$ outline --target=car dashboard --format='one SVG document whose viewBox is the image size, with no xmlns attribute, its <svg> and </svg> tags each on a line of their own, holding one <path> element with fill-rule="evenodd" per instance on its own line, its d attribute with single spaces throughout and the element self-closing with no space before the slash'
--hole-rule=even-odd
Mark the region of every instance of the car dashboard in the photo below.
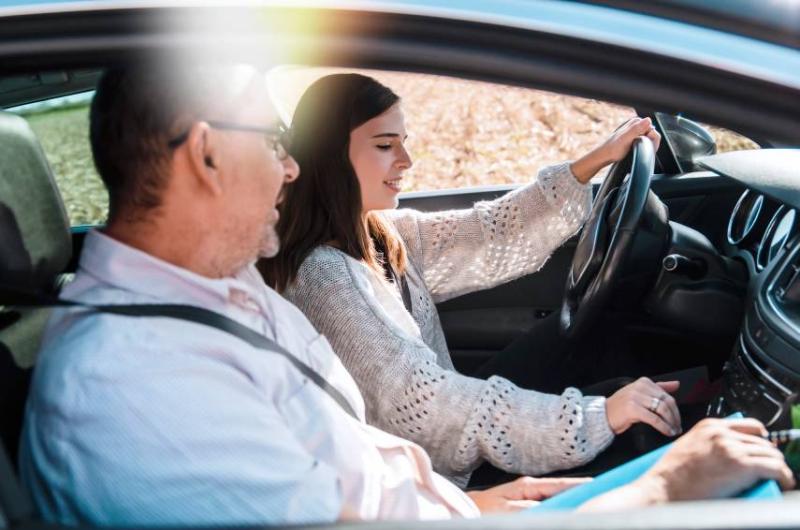
<svg viewBox="0 0 800 530">
<path fill-rule="evenodd" d="M 745 184 L 746 189 L 737 202 L 729 219 L 723 254 L 744 263 L 748 270 L 750 278 L 744 320 L 731 355 L 724 367 L 721 390 L 709 404 L 708 415 L 721 417 L 737 412 L 760 419 L 769 429 L 792 428 L 791 409 L 798 401 L 800 386 L 800 215 L 800 180 L 793 174 L 800 165 L 800 150 L 776 149 L 721 154 L 701 159 L 700 165 Z"/>
</svg>

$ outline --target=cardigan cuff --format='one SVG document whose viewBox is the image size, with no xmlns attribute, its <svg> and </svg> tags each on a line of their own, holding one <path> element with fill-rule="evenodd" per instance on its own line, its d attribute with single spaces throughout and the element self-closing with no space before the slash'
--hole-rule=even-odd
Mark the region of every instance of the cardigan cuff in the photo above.
<svg viewBox="0 0 800 530">
<path fill-rule="evenodd" d="M 611 443 L 615 436 L 609 425 L 606 410 L 606 398 L 595 396 L 584 396 L 582 400 L 586 429 L 585 431 L 587 444 L 591 449 L 593 458 L 608 447 Z"/>
<path fill-rule="evenodd" d="M 586 218 L 591 209 L 592 195 L 592 187 L 590 183 L 582 184 L 574 176 L 570 169 L 571 161 L 568 161 L 545 167 L 539 172 L 538 183 L 548 203 L 558 210 L 564 218 L 576 221 L 579 225 Z"/>
</svg>

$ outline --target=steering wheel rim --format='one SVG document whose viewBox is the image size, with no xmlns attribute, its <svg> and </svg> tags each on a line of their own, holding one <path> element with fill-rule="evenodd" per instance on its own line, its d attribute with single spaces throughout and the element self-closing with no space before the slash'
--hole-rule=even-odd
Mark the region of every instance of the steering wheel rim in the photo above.
<svg viewBox="0 0 800 530">
<path fill-rule="evenodd" d="M 560 312 L 559 325 L 561 334 L 568 338 L 578 337 L 591 327 L 607 304 L 614 287 L 621 274 L 622 267 L 629 254 L 646 205 L 655 163 L 655 153 L 652 142 L 644 136 L 635 140 L 630 151 L 626 157 L 612 166 L 593 203 L 591 212 L 581 233 L 567 277 L 565 292 Z M 610 226 L 612 211 L 618 215 L 614 226 Z"/>
</svg>

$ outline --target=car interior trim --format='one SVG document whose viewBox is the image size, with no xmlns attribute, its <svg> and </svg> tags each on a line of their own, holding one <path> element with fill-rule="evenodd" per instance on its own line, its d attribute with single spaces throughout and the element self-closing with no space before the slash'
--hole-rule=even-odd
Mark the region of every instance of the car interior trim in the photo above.
<svg viewBox="0 0 800 530">
<path fill-rule="evenodd" d="M 729 244 L 733 245 L 737 245 L 746 239 L 750 234 L 756 223 L 763 207 L 764 199 L 763 195 L 753 193 L 748 188 L 739 198 L 730 217 L 727 229 L 727 239 Z"/>
<path fill-rule="evenodd" d="M 762 135 L 776 141 L 795 143 L 800 140 L 800 108 L 795 109 L 800 87 L 800 57 L 796 73 L 784 62 L 775 69 L 798 77 L 797 83 L 779 83 L 723 67 L 721 63 L 706 65 L 660 55 L 631 42 L 629 47 L 601 43 L 567 34 L 559 35 L 488 23 L 409 14 L 367 13 L 357 17 L 345 10 L 274 7 L 256 13 L 242 9 L 236 16 L 213 7 L 196 7 L 189 18 L 184 10 L 149 7 L 111 10 L 100 4 L 96 11 L 77 14 L 56 12 L 5 18 L 0 25 L 0 34 L 14 37 L 0 42 L 0 53 L 5 58 L 0 69 L 8 73 L 34 69 L 47 68 L 107 65 L 111 57 L 135 58 L 140 53 L 186 52 L 196 54 L 217 42 L 208 36 L 219 19 L 229 23 L 220 37 L 225 40 L 226 53 L 235 53 L 240 61 L 304 64 L 314 60 L 308 50 L 326 49 L 326 55 L 315 60 L 327 65 L 395 69 L 494 81 L 582 95 L 642 108 L 678 109 L 690 116 L 750 135 Z M 312 32 L 292 31 L 291 21 L 311 17 L 325 16 L 326 24 Z M 255 15 L 272 17 L 277 29 L 267 37 L 248 25 Z M 165 31 L 179 22 L 186 29 L 177 35 Z M 526 16 L 535 21 L 535 8 L 552 3 L 535 3 Z M 46 39 L 32 37 L 44 32 L 51 36 Z M 710 106 L 708 93 L 714 92 L 714 104 Z M 750 105 L 739 104 L 746 97 Z"/>
<path fill-rule="evenodd" d="M 800 168 L 800 150 L 794 149 L 751 150 L 733 151 L 700 158 L 696 161 L 700 166 L 716 172 L 721 175 L 727 176 L 780 202 L 789 204 L 795 208 L 800 208 L 800 191 L 797 187 L 797 168 Z"/>
<path fill-rule="evenodd" d="M 761 378 L 775 387 L 787 396 L 791 395 L 792 391 L 778 381 L 759 365 L 750 352 L 748 347 L 745 342 L 744 337 L 740 335 L 739 339 L 742 357 L 748 367 L 755 371 Z"/>
</svg>

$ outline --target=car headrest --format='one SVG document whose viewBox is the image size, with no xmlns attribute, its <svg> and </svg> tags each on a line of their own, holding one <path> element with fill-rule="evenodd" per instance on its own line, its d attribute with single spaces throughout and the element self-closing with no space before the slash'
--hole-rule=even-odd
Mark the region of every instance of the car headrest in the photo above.
<svg viewBox="0 0 800 530">
<path fill-rule="evenodd" d="M 0 255 L 0 282 L 50 292 L 54 288 L 57 275 L 63 271 L 71 256 L 71 241 L 68 218 L 44 153 L 33 132 L 22 117 L 0 111 L 0 248 L 4 249 Z"/>
<path fill-rule="evenodd" d="M 25 120 L 15 115 L 0 111 L 0 250 L 0 284 L 26 290 L 33 290 L 48 294 L 55 294 L 59 287 L 60 275 L 71 257 L 71 239 L 67 215 L 42 148 Z M 10 355 L 18 366 L 29 367 L 35 362 L 35 356 L 49 312 L 48 308 L 15 308 L 13 299 L 0 300 L 0 355 Z M 0 383 L 5 386 L 4 376 L 9 374 L 1 370 Z"/>
</svg>

